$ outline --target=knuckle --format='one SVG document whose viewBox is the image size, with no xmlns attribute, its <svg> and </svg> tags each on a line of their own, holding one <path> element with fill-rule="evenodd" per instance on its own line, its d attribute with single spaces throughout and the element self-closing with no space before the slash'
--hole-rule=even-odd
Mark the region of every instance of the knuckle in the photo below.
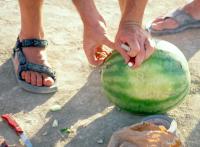
<svg viewBox="0 0 200 147">
<path fill-rule="evenodd" d="M 140 52 L 140 48 L 133 48 L 133 51 L 137 53 Z"/>
<path fill-rule="evenodd" d="M 126 53 L 131 57 L 135 57 L 136 56 L 135 53 L 131 52 Z"/>
</svg>

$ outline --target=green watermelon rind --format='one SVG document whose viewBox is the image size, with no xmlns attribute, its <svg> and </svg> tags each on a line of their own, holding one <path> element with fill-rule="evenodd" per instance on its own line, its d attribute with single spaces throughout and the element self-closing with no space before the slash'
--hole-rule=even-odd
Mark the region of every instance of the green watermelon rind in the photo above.
<svg viewBox="0 0 200 147">
<path fill-rule="evenodd" d="M 110 56 L 109 60 L 108 58 L 104 65 L 102 73 L 102 78 L 101 76 L 103 86 L 103 90 L 106 95 L 110 100 L 111 101 L 120 107 L 130 112 L 141 114 L 163 113 L 173 108 L 184 100 L 184 99 L 189 92 L 190 86 L 190 73 L 189 73 L 187 61 L 181 51 L 175 48 L 172 48 L 176 50 L 174 50 L 169 52 L 170 56 L 174 56 L 174 60 L 178 60 L 177 61 L 181 60 L 182 61 L 180 65 L 179 64 L 179 62 L 172 62 L 178 64 L 177 66 L 181 66 L 183 70 L 184 74 L 183 75 L 185 79 L 186 77 L 186 81 L 182 81 L 182 85 L 181 88 L 178 88 L 179 90 L 177 95 L 170 96 L 164 99 L 159 100 L 157 99 L 139 99 L 135 97 L 130 98 L 126 95 L 124 94 L 127 92 L 117 92 L 117 89 L 120 91 L 120 88 L 124 89 L 128 87 L 125 87 L 128 85 L 124 84 L 121 84 L 119 89 L 117 87 L 114 92 L 111 85 L 112 84 L 112 80 L 107 79 L 106 84 L 104 84 L 105 77 L 103 79 L 104 69 L 109 68 L 111 69 L 107 70 L 107 72 L 113 76 L 119 77 L 127 73 L 116 73 L 115 75 L 115 68 L 119 68 L 118 67 L 115 65 L 119 63 L 124 65 L 127 69 L 128 68 L 126 64 L 124 63 L 123 62 L 123 58 L 121 58 L 115 57 L 119 55 L 118 53 L 114 52 L 112 56 L 112 61 Z M 157 47 L 157 53 L 152 55 L 155 58 L 157 55 L 159 58 L 159 53 L 163 53 L 166 48 L 167 47 L 159 47 L 159 44 Z M 166 60 L 171 59 L 167 57 L 168 52 L 165 51 L 165 56 Z M 115 78 L 114 84 L 117 85 L 117 82 Z M 123 79 L 122 81 L 127 81 Z M 121 82 L 121 79 L 118 80 Z M 145 64 L 146 60 L 143 64 Z M 121 100 L 123 97 L 123 101 Z M 173 88 L 176 88 L 176 84 L 175 87 Z M 178 54 L 178 56 L 175 55 Z M 174 47 L 176 46 L 171 46 Z M 117 70 L 120 71 L 119 69 Z"/>
<path fill-rule="evenodd" d="M 107 91 L 109 91 L 107 87 L 105 85 L 106 91 L 104 88 L 103 90 L 105 94 L 111 102 L 115 103 L 115 104 L 121 108 L 130 112 L 141 114 L 149 114 L 160 113 L 164 113 L 173 108 L 179 104 L 183 101 L 185 96 L 189 93 L 189 86 L 187 87 L 186 88 L 183 93 L 181 93 L 178 97 L 176 96 L 168 98 L 167 98 L 164 100 L 154 101 L 156 100 L 142 100 L 135 98 L 130 99 L 126 96 L 115 92 L 117 96 L 114 97 L 112 92 L 112 94 L 111 94 Z M 174 100 L 176 97 L 176 103 Z M 169 102 L 172 101 L 173 101 L 173 103 Z M 147 106 L 146 104 L 148 104 L 148 108 Z M 123 102 L 122 100 L 123 98 Z M 145 110 L 144 108 L 145 106 Z M 130 107 L 127 107 L 128 106 Z"/>
<path fill-rule="evenodd" d="M 112 78 L 110 79 L 109 80 L 110 76 L 105 76 L 100 79 L 102 79 L 102 83 L 105 83 L 105 81 L 107 85 L 112 85 L 112 88 L 118 90 L 119 92 L 122 88 L 123 91 L 121 91 L 123 94 L 124 90 L 128 89 L 129 92 L 130 81 L 133 81 L 130 79 L 125 79 L 127 72 L 117 72 L 115 71 L 120 71 L 119 67 L 122 67 L 122 70 L 126 70 L 130 71 L 129 67 L 124 63 L 122 58 L 117 58 L 120 56 L 118 53 L 114 53 L 113 56 L 112 60 L 110 63 L 108 60 L 106 66 L 103 70 L 102 75 L 110 75 L 116 78 Z M 187 70 L 183 70 L 185 69 L 181 70 L 170 72 L 169 70 L 168 74 L 168 78 L 169 76 L 171 81 L 172 79 L 177 80 L 176 78 L 183 79 L 188 77 L 187 81 L 179 81 L 179 83 L 175 83 L 174 86 L 174 88 L 179 90 L 180 91 L 175 91 L 179 93 L 183 91 L 185 84 L 187 87 L 187 82 L 190 78 L 189 77 L 189 73 L 186 73 Z M 155 55 L 154 53 L 154 59 L 151 61 L 149 62 L 155 62 L 156 60 L 155 56 L 161 52 L 163 52 L 159 50 Z M 175 64 L 182 67 L 179 62 L 173 61 L 173 65 Z M 174 72 L 176 72 L 176 76 L 174 78 Z M 109 70 L 106 70 L 104 71 L 105 68 L 109 68 Z M 119 63 L 123 65 L 117 66 L 117 65 Z M 144 64 L 140 66 L 145 66 L 145 63 L 142 63 Z M 162 76 L 162 72 L 162 71 L 157 71 L 161 73 Z M 166 60 L 166 59 L 162 57 L 162 59 Z M 115 58 L 117 54 L 118 57 L 116 58 Z M 124 78 L 119 78 L 119 77 L 123 77 Z M 180 84 L 182 85 L 180 88 Z M 125 82 L 122 84 L 120 83 Z M 164 90 L 163 93 L 161 94 L 164 94 Z M 165 73 L 167 72 L 165 71 L 164 71 Z M 171 66 L 173 67 L 175 66 Z M 149 68 L 148 66 L 147 68 Z M 174 69 L 176 70 L 176 68 Z M 134 73 L 136 73 L 135 71 Z M 114 81 L 112 80 L 114 79 Z M 114 82 L 114 84 L 112 83 Z M 131 85 L 133 85 L 132 83 Z M 109 66 L 110 65 L 112 66 Z M 174 93 L 173 94 L 174 96 Z"/>
</svg>

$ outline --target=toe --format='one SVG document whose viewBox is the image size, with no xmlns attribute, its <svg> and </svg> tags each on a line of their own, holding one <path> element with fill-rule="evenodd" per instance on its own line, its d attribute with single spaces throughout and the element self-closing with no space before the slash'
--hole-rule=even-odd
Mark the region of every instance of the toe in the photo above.
<svg viewBox="0 0 200 147">
<path fill-rule="evenodd" d="M 50 77 L 45 74 L 43 74 L 43 85 L 49 87 L 53 85 L 54 84 L 54 80 Z"/>
<path fill-rule="evenodd" d="M 166 19 L 164 23 L 163 21 L 163 27 L 167 29 L 173 29 L 179 26 L 178 25 L 178 24 L 175 20 L 171 19 Z"/>
<path fill-rule="evenodd" d="M 158 17 L 154 20 L 153 21 L 152 23 L 156 23 L 164 20 L 164 18 L 162 17 Z"/>
<path fill-rule="evenodd" d="M 36 72 L 37 82 L 37 86 L 42 86 L 42 75 Z"/>
<path fill-rule="evenodd" d="M 155 30 L 159 30 L 157 31 L 162 30 L 164 29 L 163 26 L 163 21 L 159 22 L 157 22 L 152 24 L 152 28 Z"/>
<path fill-rule="evenodd" d="M 27 71 L 25 76 L 25 80 L 27 83 L 31 83 L 31 75 L 30 71 Z"/>
<path fill-rule="evenodd" d="M 178 23 L 174 20 L 170 18 L 167 19 L 163 20 L 162 20 L 152 23 L 152 28 L 159 31 L 159 30 L 168 29 L 173 29 L 177 27 L 178 25 Z"/>
<path fill-rule="evenodd" d="M 31 71 L 30 74 L 31 72 L 31 84 L 35 86 L 37 82 L 36 72 Z"/>
<path fill-rule="evenodd" d="M 25 80 L 26 76 L 26 72 L 24 70 L 21 74 L 22 79 Z"/>
</svg>

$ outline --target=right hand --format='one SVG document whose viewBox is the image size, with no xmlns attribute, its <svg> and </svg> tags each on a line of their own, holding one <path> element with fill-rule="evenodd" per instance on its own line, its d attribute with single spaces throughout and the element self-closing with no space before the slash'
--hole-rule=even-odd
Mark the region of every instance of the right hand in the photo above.
<svg viewBox="0 0 200 147">
<path fill-rule="evenodd" d="M 127 63 L 133 59 L 134 59 L 133 68 L 139 67 L 142 63 L 145 60 L 150 57 L 150 56 L 154 51 L 154 47 L 151 41 L 150 42 L 150 37 L 147 33 L 146 31 L 145 31 L 139 26 L 129 22 L 130 23 L 121 23 L 119 27 L 118 32 L 116 36 L 115 43 L 116 47 L 120 53 L 124 56 L 126 63 Z M 125 51 L 121 46 L 122 44 L 126 44 L 130 47 L 130 51 Z M 128 54 L 128 59 L 127 57 Z"/>
</svg>

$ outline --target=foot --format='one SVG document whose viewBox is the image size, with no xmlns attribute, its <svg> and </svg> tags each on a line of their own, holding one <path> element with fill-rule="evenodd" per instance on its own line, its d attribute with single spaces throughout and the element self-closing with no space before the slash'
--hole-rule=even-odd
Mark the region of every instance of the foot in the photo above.
<svg viewBox="0 0 200 147">
<path fill-rule="evenodd" d="M 178 27 L 179 26 L 178 22 L 176 22 L 173 18 L 169 18 L 165 19 L 160 17 L 158 18 L 156 18 L 153 22 L 151 26 L 154 30 L 160 31 L 166 29 L 174 29 Z M 185 10 L 184 11 L 193 17 L 194 19 L 199 20 L 200 20 L 200 2 L 199 0 L 195 0 L 190 3 L 179 9 Z"/>
<path fill-rule="evenodd" d="M 32 71 L 23 71 L 21 75 L 22 79 L 28 83 L 35 86 L 45 86 L 49 87 L 53 85 L 54 84 L 54 80 L 52 78 L 45 74 Z M 23 48 L 23 52 L 28 62 L 38 64 L 45 65 L 49 67 L 50 67 L 50 65 L 47 60 L 47 54 L 45 48 L 27 47 L 29 48 Z M 18 70 L 18 66 L 19 64 L 17 56 L 15 56 L 14 60 L 15 68 L 16 72 Z M 21 37 L 20 35 L 20 41 L 22 41 Z"/>
</svg>

